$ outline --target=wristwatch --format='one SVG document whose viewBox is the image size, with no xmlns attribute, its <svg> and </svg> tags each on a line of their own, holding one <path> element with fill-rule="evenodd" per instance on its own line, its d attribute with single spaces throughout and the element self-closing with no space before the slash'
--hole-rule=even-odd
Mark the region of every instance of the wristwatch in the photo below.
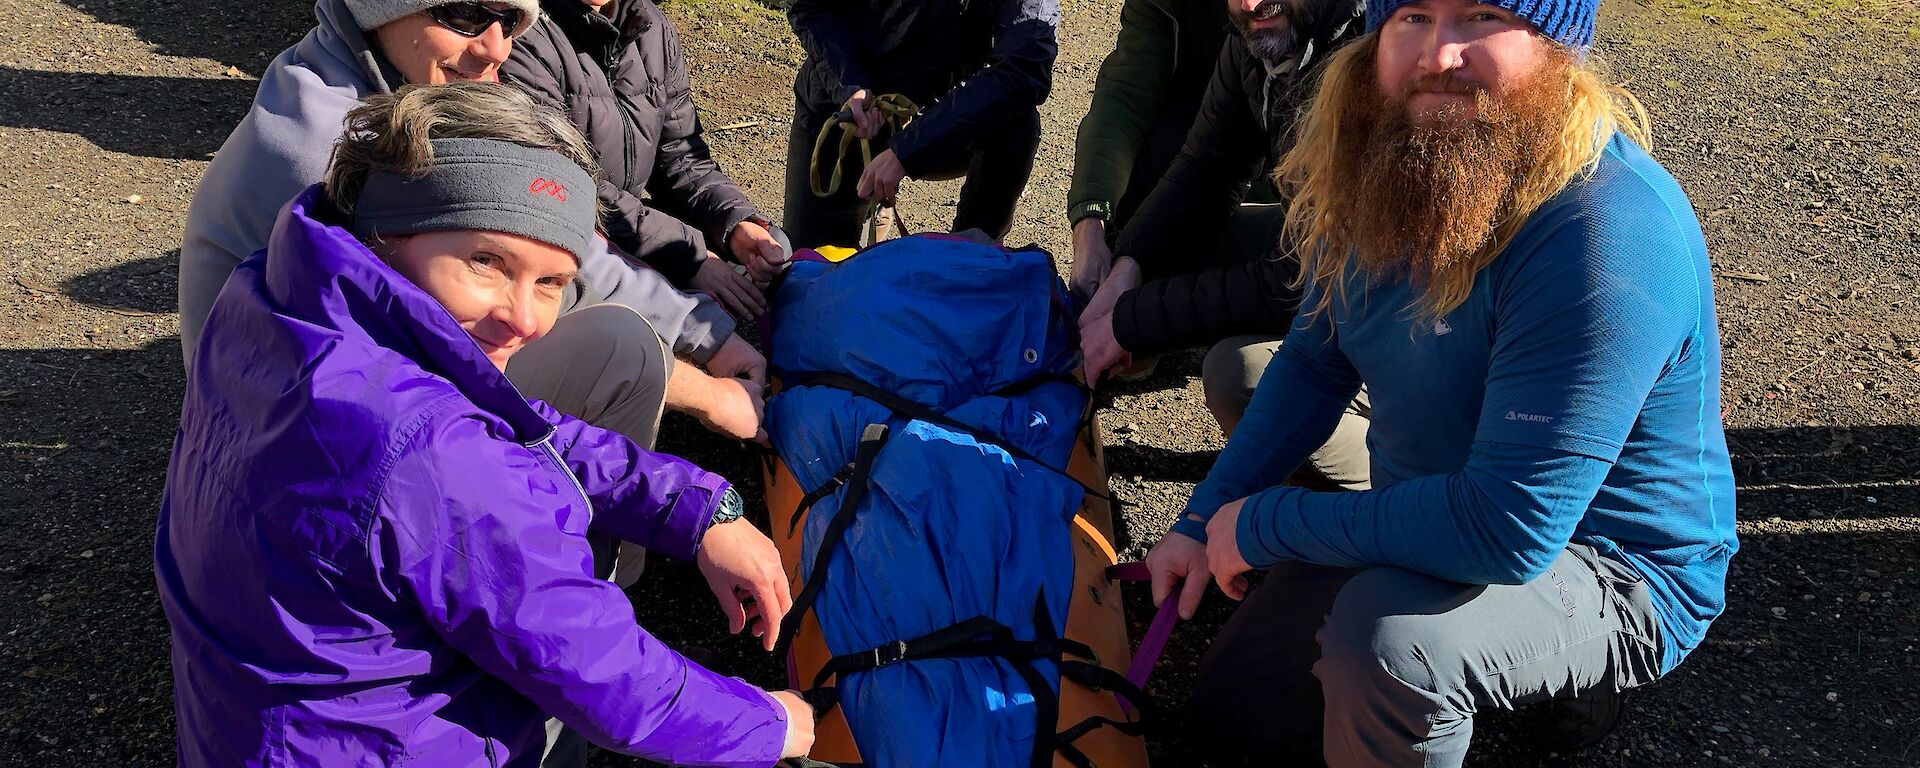
<svg viewBox="0 0 1920 768">
<path fill-rule="evenodd" d="M 740 519 L 744 514 L 744 500 L 734 487 L 728 487 L 722 492 L 718 506 L 710 522 L 710 527 Z"/>
<path fill-rule="evenodd" d="M 1068 213 L 1069 225 L 1077 224 L 1081 219 L 1089 217 L 1097 217 L 1103 221 L 1110 220 L 1113 206 L 1110 202 L 1101 200 L 1085 200 L 1071 207 Z"/>
</svg>

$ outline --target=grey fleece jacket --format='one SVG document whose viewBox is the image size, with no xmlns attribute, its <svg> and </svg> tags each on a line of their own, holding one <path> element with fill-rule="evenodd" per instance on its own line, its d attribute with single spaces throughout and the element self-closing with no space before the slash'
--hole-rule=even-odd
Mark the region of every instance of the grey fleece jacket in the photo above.
<svg viewBox="0 0 1920 768">
<path fill-rule="evenodd" d="M 279 210 L 301 190 L 322 180 L 345 116 L 363 97 L 397 88 L 402 77 L 371 49 L 343 0 L 317 0 L 315 8 L 317 27 L 268 65 L 248 114 L 230 135 L 201 179 L 189 212 L 179 265 L 179 306 L 184 359 L 190 366 L 201 329 L 228 275 L 244 258 L 265 247 Z M 564 312 L 606 301 L 629 306 L 645 317 L 677 353 L 703 364 L 735 330 L 732 318 L 710 299 L 680 293 L 657 271 L 635 264 L 608 246 L 590 252 L 581 269 L 585 290 L 569 292 Z"/>
</svg>

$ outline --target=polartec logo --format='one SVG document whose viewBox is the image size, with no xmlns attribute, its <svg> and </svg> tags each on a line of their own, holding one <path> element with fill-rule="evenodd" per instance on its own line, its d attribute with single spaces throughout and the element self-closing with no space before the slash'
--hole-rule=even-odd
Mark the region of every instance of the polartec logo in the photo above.
<svg viewBox="0 0 1920 768">
<path fill-rule="evenodd" d="M 1510 410 L 1505 414 L 1505 419 L 1511 421 L 1516 421 L 1542 423 L 1552 423 L 1553 417 L 1542 415 L 1521 413 Z"/>
<path fill-rule="evenodd" d="M 529 185 L 529 193 L 534 194 L 546 194 L 564 203 L 567 199 L 567 190 L 561 183 L 543 178 L 537 178 Z"/>
</svg>

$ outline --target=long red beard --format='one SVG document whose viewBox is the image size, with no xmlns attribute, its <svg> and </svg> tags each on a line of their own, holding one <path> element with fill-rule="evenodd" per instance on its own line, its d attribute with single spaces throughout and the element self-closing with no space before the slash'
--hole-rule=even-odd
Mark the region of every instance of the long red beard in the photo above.
<svg viewBox="0 0 1920 768">
<path fill-rule="evenodd" d="M 1444 109 L 1420 126 L 1407 115 L 1407 94 L 1383 95 L 1376 82 L 1371 52 L 1355 68 L 1362 73 L 1343 96 L 1341 140 L 1335 150 L 1335 177 L 1352 181 L 1332 190 L 1329 205 L 1344 241 L 1355 248 L 1361 269 L 1379 279 L 1409 279 L 1419 291 L 1448 279 L 1468 279 L 1489 260 L 1498 225 L 1514 212 L 1514 193 L 1560 140 L 1571 111 L 1569 89 L 1572 61 L 1555 48 L 1540 69 L 1501 98 L 1480 89 L 1473 92 L 1475 109 L 1471 118 L 1455 107 Z"/>
</svg>

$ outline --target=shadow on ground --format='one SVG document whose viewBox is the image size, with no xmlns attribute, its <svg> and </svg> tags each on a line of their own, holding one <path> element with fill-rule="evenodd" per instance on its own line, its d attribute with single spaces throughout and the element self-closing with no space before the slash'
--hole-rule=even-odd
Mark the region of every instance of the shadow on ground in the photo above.
<svg viewBox="0 0 1920 768">
<path fill-rule="evenodd" d="M 215 79 L 49 72 L 0 67 L 0 126 L 76 134 L 112 152 L 169 159 L 204 159 L 219 147 L 251 101 L 257 83 L 241 78 Z"/>
<path fill-rule="evenodd" d="M 221 4 L 213 6 L 181 0 L 62 0 L 64 3 L 103 22 L 127 27 L 163 55 L 204 58 L 240 68 L 249 75 L 257 76 L 267 63 L 314 24 L 314 3 L 310 0 L 272 0 L 243 4 Z"/>
<path fill-rule="evenodd" d="M 65 281 L 61 286 L 62 293 L 77 302 L 106 309 L 150 313 L 170 313 L 176 311 L 179 251 L 175 249 L 160 256 L 115 264 L 111 267 L 86 273 Z"/>
<path fill-rule="evenodd" d="M 204 159 L 217 149 L 245 111 L 257 86 L 255 79 L 273 57 L 300 38 L 313 24 L 312 4 L 303 0 L 274 0 L 208 12 L 205 6 L 170 0 L 66 0 L 69 5 L 104 22 L 124 26 L 161 53 L 173 56 L 207 58 L 239 69 L 246 77 L 187 77 L 55 72 L 0 66 L 0 126 L 75 134 L 111 152 L 168 159 Z"/>
</svg>

